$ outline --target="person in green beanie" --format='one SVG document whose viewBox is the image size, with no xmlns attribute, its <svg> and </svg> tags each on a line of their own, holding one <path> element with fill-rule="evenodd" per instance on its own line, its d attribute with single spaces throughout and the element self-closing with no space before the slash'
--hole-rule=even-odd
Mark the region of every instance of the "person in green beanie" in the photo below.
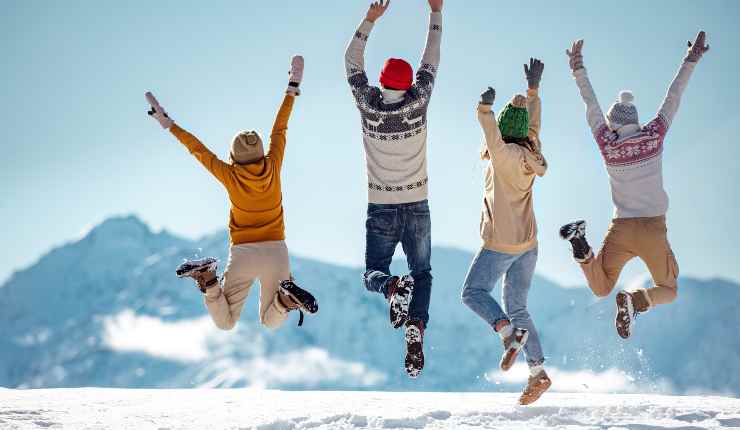
<svg viewBox="0 0 740 430">
<path fill-rule="evenodd" d="M 480 157 L 488 162 L 485 175 L 485 189 L 480 229 L 483 244 L 473 261 L 464 282 L 462 293 L 462 302 L 484 320 L 501 338 L 504 347 L 499 367 L 505 372 L 515 364 L 518 353 L 523 350 L 530 369 L 530 378 L 519 400 L 520 404 L 529 404 L 537 400 L 550 386 L 551 382 L 544 369 L 544 356 L 537 331 L 527 309 L 527 298 L 538 256 L 537 229 L 533 208 L 533 187 L 535 178 L 546 173 L 547 164 L 541 152 L 541 142 L 539 136 L 541 120 L 541 102 L 537 92 L 544 68 L 543 62 L 530 58 L 530 63 L 524 67 L 528 85 L 527 95 L 516 94 L 502 110 L 497 121 L 492 110 L 496 90 L 490 87 L 482 95 L 477 108 L 477 116 L 483 130 L 485 141 Z M 503 277 L 502 297 L 503 309 L 491 294 L 496 284 Z"/>
</svg>

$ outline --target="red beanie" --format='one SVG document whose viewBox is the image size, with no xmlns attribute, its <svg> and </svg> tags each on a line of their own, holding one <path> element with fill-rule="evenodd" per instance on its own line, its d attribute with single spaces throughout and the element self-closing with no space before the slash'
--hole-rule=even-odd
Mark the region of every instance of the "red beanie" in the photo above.
<svg viewBox="0 0 740 430">
<path fill-rule="evenodd" d="M 412 86 L 413 78 L 413 71 L 411 65 L 402 59 L 389 58 L 385 63 L 380 76 L 380 82 L 384 87 L 401 90 L 407 90 Z"/>
</svg>

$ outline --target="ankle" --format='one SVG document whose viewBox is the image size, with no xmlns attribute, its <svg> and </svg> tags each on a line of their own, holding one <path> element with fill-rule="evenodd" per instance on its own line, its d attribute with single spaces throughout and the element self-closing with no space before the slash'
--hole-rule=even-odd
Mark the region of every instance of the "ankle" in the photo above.
<svg viewBox="0 0 740 430">
<path fill-rule="evenodd" d="M 495 330 L 502 339 L 506 339 L 512 335 L 514 330 L 512 324 L 507 320 L 499 320 L 495 325 Z"/>
<path fill-rule="evenodd" d="M 544 372 L 544 365 L 542 362 L 541 364 L 535 365 L 530 365 L 529 369 L 531 378 L 532 377 L 534 377 L 538 375 L 543 372 Z"/>
</svg>

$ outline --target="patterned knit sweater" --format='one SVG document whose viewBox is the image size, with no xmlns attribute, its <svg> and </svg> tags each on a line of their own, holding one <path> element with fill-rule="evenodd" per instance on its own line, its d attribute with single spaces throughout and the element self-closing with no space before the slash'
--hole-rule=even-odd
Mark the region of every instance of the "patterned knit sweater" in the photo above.
<svg viewBox="0 0 740 430">
<path fill-rule="evenodd" d="M 665 136 L 678 109 L 681 97 L 687 85 L 696 63 L 684 62 L 681 66 L 669 89 L 656 117 L 644 126 L 628 125 L 616 131 L 609 130 L 585 69 L 575 70 L 574 76 L 586 106 L 587 119 L 605 162 L 610 181 L 613 202 L 615 206 L 614 218 L 654 217 L 665 215 L 668 209 L 668 196 L 663 187 L 662 164 L 662 155 Z"/>
<path fill-rule="evenodd" d="M 346 51 L 345 62 L 347 77 L 361 117 L 363 136 L 366 158 L 369 196 L 369 203 L 407 203 L 421 201 L 427 198 L 427 186 L 428 182 L 426 152 L 427 130 L 427 109 L 433 88 L 439 62 L 442 24 L 442 14 L 434 11 L 430 17 L 430 23 L 426 46 L 414 85 L 407 91 L 400 93 L 381 89 L 370 85 L 364 68 L 364 51 L 368 37 L 374 25 L 365 19 L 355 33 Z"/>
</svg>

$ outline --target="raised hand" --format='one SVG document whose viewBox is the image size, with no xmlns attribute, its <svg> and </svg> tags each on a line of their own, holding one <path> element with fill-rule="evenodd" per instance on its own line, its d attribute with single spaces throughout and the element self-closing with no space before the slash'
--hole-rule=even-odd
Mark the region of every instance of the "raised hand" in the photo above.
<svg viewBox="0 0 740 430">
<path fill-rule="evenodd" d="M 366 16 L 367 21 L 374 22 L 384 14 L 390 3 L 390 0 L 379 0 L 373 2 L 370 6 Z"/>
<path fill-rule="evenodd" d="M 443 4 L 443 0 L 428 0 L 430 8 L 431 8 L 432 12 L 441 12 L 442 10 Z"/>
<path fill-rule="evenodd" d="M 542 76 L 544 69 L 544 63 L 541 62 L 541 60 L 534 58 L 530 58 L 529 66 L 526 64 L 524 64 L 524 69 L 526 78 L 528 82 L 528 89 L 538 89 Z"/>
<path fill-rule="evenodd" d="M 493 105 L 494 101 L 495 101 L 496 91 L 492 87 L 488 87 L 486 91 L 481 94 L 481 104 L 486 105 Z"/>
<path fill-rule="evenodd" d="M 689 49 L 685 58 L 685 61 L 696 63 L 702 58 L 703 54 L 710 50 L 709 44 L 705 44 L 706 38 L 706 33 L 703 31 L 699 31 L 694 42 L 688 41 L 688 45 Z"/>
<path fill-rule="evenodd" d="M 304 64 L 304 59 L 301 55 L 296 55 L 292 57 L 291 64 L 291 68 L 289 72 L 289 85 L 287 91 L 289 94 L 296 95 L 300 95 L 300 91 L 299 87 L 302 81 L 303 76 Z"/>
<path fill-rule="evenodd" d="M 566 50 L 566 54 L 568 55 L 570 68 L 574 71 L 584 68 L 583 62 L 582 49 L 584 41 L 581 39 L 574 42 L 570 50 Z"/>
<path fill-rule="evenodd" d="M 168 115 L 151 92 L 146 92 L 145 97 L 151 108 L 147 113 L 159 122 L 164 129 L 168 129 L 175 123 Z"/>
</svg>

